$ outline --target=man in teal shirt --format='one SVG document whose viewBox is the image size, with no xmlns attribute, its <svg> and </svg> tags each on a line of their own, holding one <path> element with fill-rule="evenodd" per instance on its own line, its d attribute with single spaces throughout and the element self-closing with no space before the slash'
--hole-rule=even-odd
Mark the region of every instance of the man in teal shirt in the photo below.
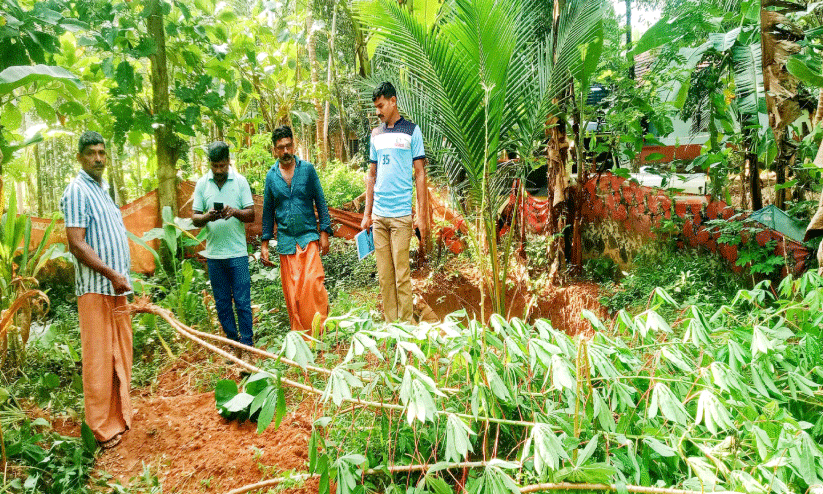
<svg viewBox="0 0 823 494">
<path fill-rule="evenodd" d="M 228 338 L 250 346 L 253 345 L 252 316 L 250 301 L 250 278 L 248 256 L 244 223 L 254 222 L 254 204 L 250 188 L 246 179 L 230 166 L 229 148 L 225 142 L 217 141 L 210 145 L 208 151 L 211 170 L 198 180 L 194 191 L 192 220 L 196 227 L 207 227 L 208 233 L 204 255 L 207 259 L 209 276 L 221 325 Z M 236 310 L 238 323 L 234 323 Z"/>
<path fill-rule="evenodd" d="M 290 319 L 291 329 L 295 331 L 311 332 L 315 318 L 319 315 L 321 327 L 328 314 L 328 296 L 324 284 L 324 272 L 320 256 L 328 253 L 331 230 L 330 218 L 322 187 L 313 165 L 295 156 L 292 129 L 282 125 L 273 132 L 272 139 L 276 161 L 267 174 L 264 195 L 261 256 L 263 262 L 269 264 L 269 243 L 274 235 L 274 222 L 277 226 L 277 251 L 280 257 L 282 287 Z"/>
</svg>

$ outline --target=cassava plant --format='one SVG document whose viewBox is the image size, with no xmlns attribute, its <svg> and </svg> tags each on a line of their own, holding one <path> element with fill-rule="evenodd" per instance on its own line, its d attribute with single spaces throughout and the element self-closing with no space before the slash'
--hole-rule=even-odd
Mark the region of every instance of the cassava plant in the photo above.
<svg viewBox="0 0 823 494">
<path fill-rule="evenodd" d="M 362 488 L 395 492 L 402 483 L 415 485 L 415 492 L 445 492 L 458 483 L 472 493 L 514 493 L 575 487 L 584 490 L 668 493 L 674 488 L 695 491 L 802 493 L 823 479 L 823 407 L 821 342 L 823 317 L 823 278 L 812 272 L 798 279 L 788 278 L 773 290 L 766 280 L 750 290 L 741 290 L 731 302 L 706 315 L 697 306 L 681 307 L 676 321 L 664 320 L 658 310 L 677 303 L 661 288 L 650 294 L 648 309 L 634 317 L 621 310 L 608 328 L 587 310 L 581 315 L 591 323 L 593 334 L 570 337 L 544 320 L 529 324 L 492 315 L 488 328 L 457 313 L 438 326 L 379 325 L 367 317 L 330 318 L 325 339 L 350 342 L 342 363 L 330 369 L 317 366 L 309 346 L 299 337 L 285 339 L 280 355 L 257 352 L 295 368 L 254 375 L 234 399 L 222 392 L 221 410 L 247 418 L 257 413 L 267 424 L 284 413 L 281 389 L 288 386 L 319 396 L 325 416 L 317 419 L 310 441 L 310 474 L 318 476 L 324 493 L 335 480 L 338 494 L 350 494 Z"/>
</svg>

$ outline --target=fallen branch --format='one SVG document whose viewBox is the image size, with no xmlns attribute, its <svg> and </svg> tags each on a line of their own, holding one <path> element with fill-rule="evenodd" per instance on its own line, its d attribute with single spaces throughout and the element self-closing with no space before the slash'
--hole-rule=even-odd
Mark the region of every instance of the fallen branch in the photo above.
<svg viewBox="0 0 823 494">
<path fill-rule="evenodd" d="M 622 489 L 615 484 L 600 484 L 578 483 L 561 482 L 559 483 L 548 483 L 528 485 L 520 488 L 521 494 L 540 492 L 564 490 L 573 491 L 596 491 L 615 492 Z M 624 489 L 625 492 L 640 494 L 705 494 L 709 493 L 718 494 L 735 494 L 734 491 L 700 491 L 668 488 L 648 487 L 644 486 L 626 485 Z"/>
<path fill-rule="evenodd" d="M 615 484 L 602 484 L 559 482 L 527 485 L 520 488 L 521 494 L 556 491 L 583 491 L 616 492 L 622 489 Z M 623 491 L 636 494 L 738 494 L 733 491 L 700 491 L 680 489 L 626 485 Z M 275 486 L 285 481 L 292 480 L 307 480 L 311 478 L 318 478 L 319 474 L 300 474 L 287 477 L 275 478 L 244 486 L 227 492 L 226 494 L 241 494 Z M 435 464 L 417 464 L 364 470 L 363 475 L 368 476 L 384 473 L 390 474 L 428 471 Z M 471 468 L 486 468 L 491 462 L 489 461 L 479 461 L 475 462 L 463 462 L 437 465 L 440 470 Z"/>
</svg>

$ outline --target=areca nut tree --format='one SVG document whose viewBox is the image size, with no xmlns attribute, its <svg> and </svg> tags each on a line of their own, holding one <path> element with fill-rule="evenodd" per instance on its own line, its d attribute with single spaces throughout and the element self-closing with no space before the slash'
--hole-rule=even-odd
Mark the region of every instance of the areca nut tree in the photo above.
<svg viewBox="0 0 823 494">
<path fill-rule="evenodd" d="M 447 0 L 441 8 L 437 22 L 431 29 L 392 0 L 373 0 L 357 3 L 360 21 L 382 40 L 382 68 L 375 65 L 373 83 L 383 75 L 398 86 L 400 110 L 420 126 L 429 154 L 450 180 L 453 204 L 467 220 L 469 242 L 486 285 L 484 294 L 491 297 L 493 311 L 503 314 L 511 236 L 499 246 L 496 228 L 498 212 L 505 201 L 513 179 L 524 174 L 527 164 L 538 157 L 546 133 L 548 115 L 560 115 L 571 77 L 580 77 L 586 66 L 586 46 L 602 36 L 602 20 L 606 6 L 603 0 L 574 0 L 565 2 L 551 32 L 546 32 L 543 22 L 554 6 L 534 0 Z M 517 165 L 498 166 L 498 158 L 505 150 L 515 150 L 522 159 Z"/>
</svg>

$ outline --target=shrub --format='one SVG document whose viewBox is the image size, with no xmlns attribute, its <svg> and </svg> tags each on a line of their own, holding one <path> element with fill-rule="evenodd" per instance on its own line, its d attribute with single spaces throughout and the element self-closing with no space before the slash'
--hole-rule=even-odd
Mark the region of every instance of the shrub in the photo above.
<svg viewBox="0 0 823 494">
<path fill-rule="evenodd" d="M 744 278 L 732 272 L 727 262 L 719 256 L 694 250 L 678 250 L 669 243 L 658 242 L 644 246 L 635 258 L 633 270 L 618 284 L 606 283 L 602 303 L 612 311 L 626 309 L 632 312 L 645 308 L 649 294 L 657 287 L 663 287 L 679 304 L 686 305 L 698 304 L 708 312 L 712 312 L 722 305 L 731 302 L 738 290 L 745 287 Z"/>
</svg>

